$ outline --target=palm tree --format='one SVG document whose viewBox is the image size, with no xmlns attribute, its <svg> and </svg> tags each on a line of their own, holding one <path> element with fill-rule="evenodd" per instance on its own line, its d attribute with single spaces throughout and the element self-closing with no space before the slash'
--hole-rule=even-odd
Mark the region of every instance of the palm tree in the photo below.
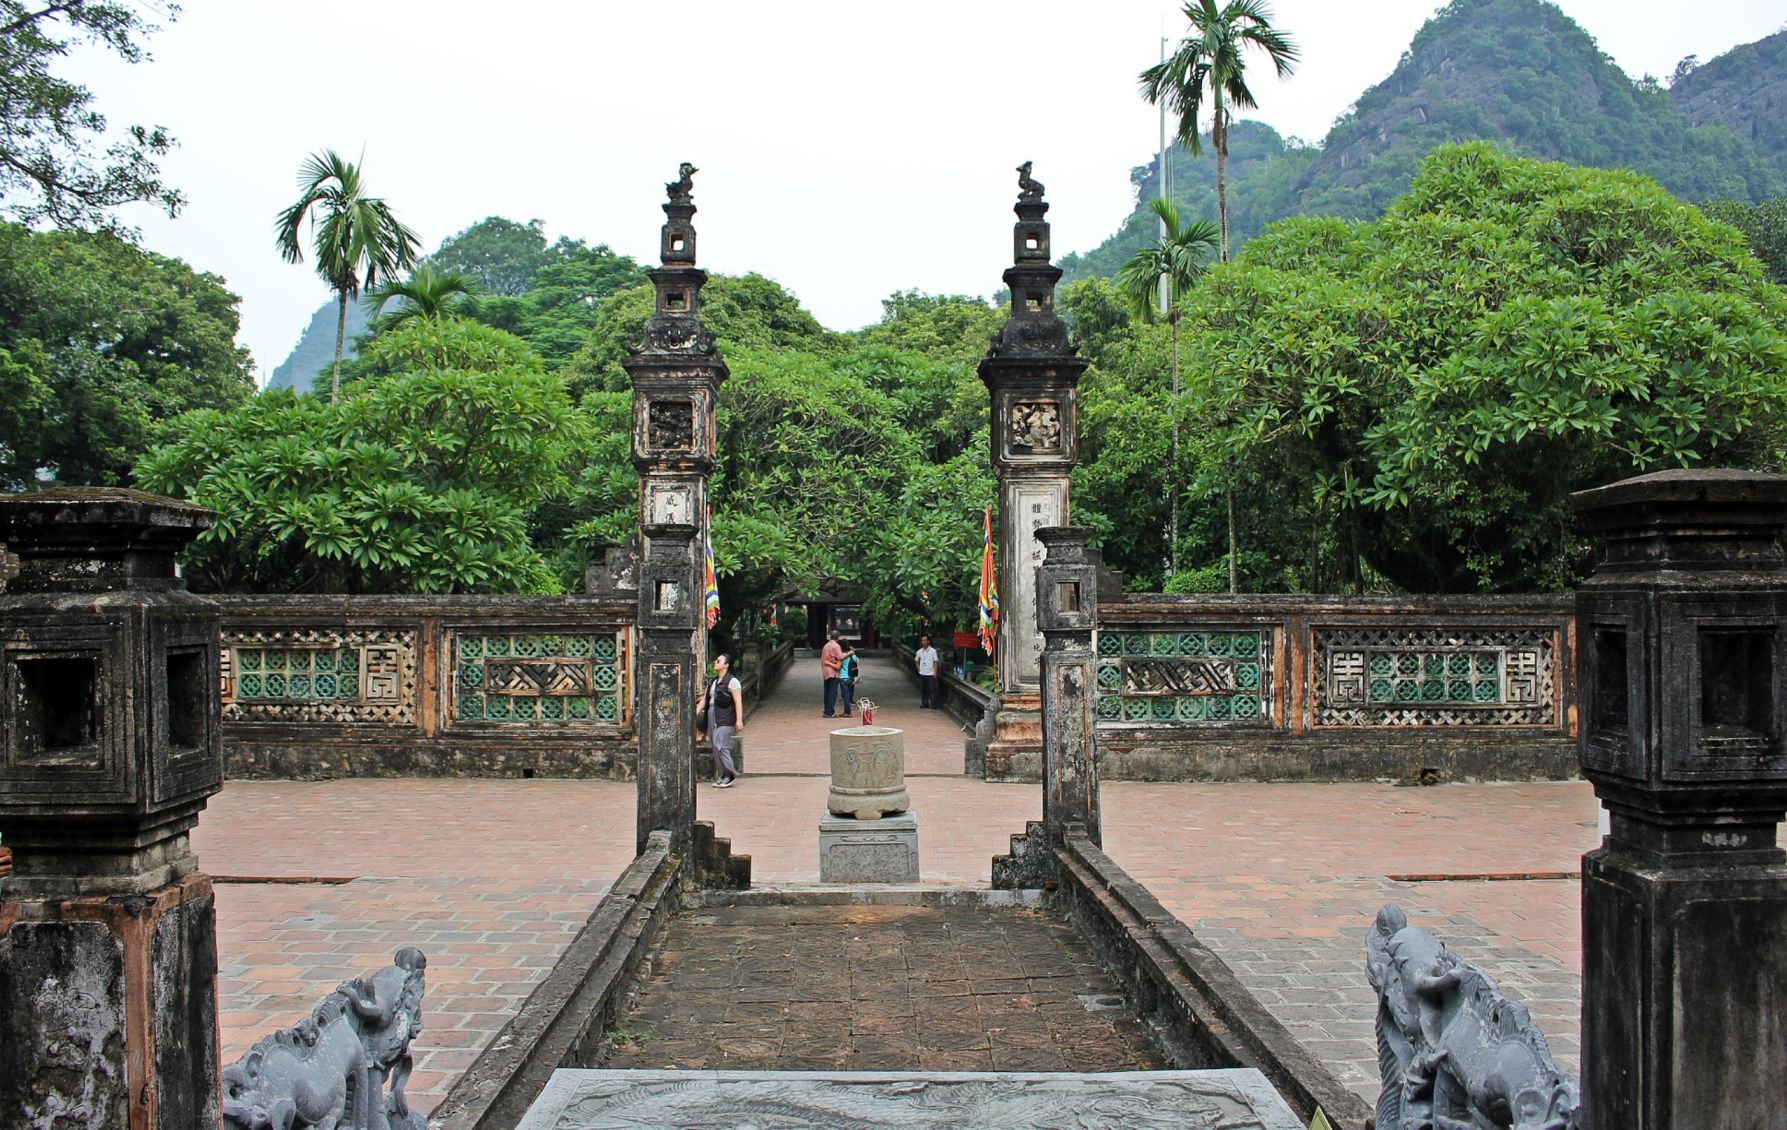
<svg viewBox="0 0 1787 1130">
<path fill-rule="evenodd" d="M 1205 219 L 1182 224 L 1177 207 L 1168 199 L 1156 199 L 1148 205 L 1160 221 L 1161 234 L 1156 244 L 1138 250 L 1116 273 L 1116 284 L 1130 304 L 1132 314 L 1145 323 L 1163 316 L 1172 328 L 1171 390 L 1173 395 L 1172 470 L 1169 475 L 1169 576 L 1177 572 L 1177 544 L 1179 528 L 1179 490 L 1177 480 L 1180 435 L 1177 411 L 1180 386 L 1178 300 L 1205 271 L 1207 255 L 1218 246 L 1218 227 Z"/>
<path fill-rule="evenodd" d="M 407 278 L 397 281 L 387 281 L 367 290 L 367 301 L 372 307 L 378 330 L 389 329 L 414 319 L 443 320 L 453 317 L 463 298 L 481 291 L 474 277 L 464 272 L 438 270 L 426 262 L 416 266 Z M 395 299 L 400 303 L 389 313 L 385 313 L 385 307 Z"/>
<path fill-rule="evenodd" d="M 299 233 L 309 215 L 317 272 L 339 296 L 339 313 L 332 378 L 332 401 L 338 394 L 348 298 L 357 297 L 362 285 L 375 286 L 381 274 L 388 276 L 410 267 L 416 259 L 417 234 L 397 220 L 384 200 L 365 194 L 360 168 L 329 149 L 309 157 L 298 175 L 302 194 L 298 201 L 278 215 L 275 240 L 283 257 L 292 264 L 304 261 Z"/>
<path fill-rule="evenodd" d="M 1270 27 L 1271 12 L 1263 0 L 1231 0 L 1219 10 L 1216 0 L 1188 0 L 1183 10 L 1192 27 L 1172 56 L 1142 72 L 1140 80 L 1144 95 L 1152 105 L 1164 100 L 1178 118 L 1177 140 L 1194 155 L 1201 153 L 1198 123 L 1207 89 L 1212 111 L 1211 137 L 1217 156 L 1219 259 L 1228 261 L 1228 223 L 1226 201 L 1226 168 L 1228 127 L 1232 109 L 1253 109 L 1258 106 L 1245 81 L 1245 47 L 1263 49 L 1281 78 L 1291 74 L 1299 52 L 1288 35 Z"/>
</svg>

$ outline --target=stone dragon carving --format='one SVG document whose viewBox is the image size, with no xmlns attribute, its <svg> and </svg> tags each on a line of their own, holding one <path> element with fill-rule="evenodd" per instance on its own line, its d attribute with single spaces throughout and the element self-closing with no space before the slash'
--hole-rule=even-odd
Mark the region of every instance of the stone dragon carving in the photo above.
<svg viewBox="0 0 1787 1130">
<path fill-rule="evenodd" d="M 692 197 L 692 176 L 699 171 L 691 162 L 680 162 L 678 171 L 679 180 L 667 183 L 665 187 L 670 202 L 688 204 Z"/>
<path fill-rule="evenodd" d="M 1042 182 L 1035 180 L 1032 175 L 1033 162 L 1027 160 L 1016 169 L 1019 175 L 1020 201 L 1027 203 L 1037 203 L 1043 199 L 1045 187 Z"/>
<path fill-rule="evenodd" d="M 417 948 L 399 949 L 390 966 L 343 983 L 298 1024 L 258 1040 L 243 1058 L 223 1070 L 224 1130 L 425 1130 L 425 1119 L 409 1109 L 404 1089 L 413 1065 L 408 1046 L 422 1027 L 421 1006 L 426 958 Z"/>
<path fill-rule="evenodd" d="M 1504 996 L 1487 974 L 1449 951 L 1426 929 L 1410 926 L 1402 909 L 1385 904 L 1366 936 L 1367 974 L 1380 999 L 1376 1023 L 1382 1083 L 1375 1121 L 1376 1130 L 1579 1130 L 1579 1089 L 1577 1079 L 1560 1071 L 1525 1006 Z"/>
</svg>

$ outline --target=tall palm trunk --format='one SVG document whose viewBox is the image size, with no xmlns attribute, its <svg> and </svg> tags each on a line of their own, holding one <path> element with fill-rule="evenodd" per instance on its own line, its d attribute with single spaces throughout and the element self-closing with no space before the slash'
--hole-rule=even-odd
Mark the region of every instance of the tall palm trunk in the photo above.
<svg viewBox="0 0 1787 1130">
<path fill-rule="evenodd" d="M 1219 262 L 1228 262 L 1229 230 L 1226 201 L 1226 115 L 1219 96 L 1216 102 L 1212 131 L 1217 160 L 1217 181 L 1219 222 Z"/>
<path fill-rule="evenodd" d="M 1168 474 L 1169 512 L 1169 577 L 1177 574 L 1177 545 L 1179 538 L 1179 488 L 1180 442 L 1179 400 L 1180 386 L 1179 312 L 1176 307 L 1169 310 L 1168 317 L 1172 332 L 1172 378 L 1171 382 L 1172 400 L 1170 406 L 1172 417 L 1172 462 Z"/>
<path fill-rule="evenodd" d="M 331 404 L 338 399 L 340 379 L 340 373 L 344 342 L 345 322 L 348 299 L 348 291 L 344 288 L 339 290 L 338 323 L 332 371 Z"/>
</svg>

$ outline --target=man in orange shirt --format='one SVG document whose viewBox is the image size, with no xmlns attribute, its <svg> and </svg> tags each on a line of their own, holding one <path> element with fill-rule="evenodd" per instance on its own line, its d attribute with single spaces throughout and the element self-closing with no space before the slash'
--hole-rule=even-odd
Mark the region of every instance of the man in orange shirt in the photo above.
<svg viewBox="0 0 1787 1130">
<path fill-rule="evenodd" d="M 829 718 L 834 717 L 839 684 L 839 677 L 844 653 L 840 642 L 840 634 L 835 630 L 830 633 L 827 642 L 822 649 L 820 657 L 823 677 L 824 695 L 823 717 Z"/>
</svg>

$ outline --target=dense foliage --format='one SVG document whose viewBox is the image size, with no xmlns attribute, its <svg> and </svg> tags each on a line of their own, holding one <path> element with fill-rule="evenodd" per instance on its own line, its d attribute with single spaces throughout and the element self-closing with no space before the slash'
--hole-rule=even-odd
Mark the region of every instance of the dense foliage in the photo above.
<svg viewBox="0 0 1787 1130">
<path fill-rule="evenodd" d="M 19 489 L 48 478 L 67 483 L 124 484 L 134 461 L 150 444 L 156 423 L 201 406 L 230 406 L 242 403 L 254 390 L 248 353 L 235 344 L 239 300 L 215 276 L 197 273 L 184 263 L 142 251 L 110 233 L 32 232 L 15 224 L 0 224 L 0 489 Z"/>
<path fill-rule="evenodd" d="M 131 125 L 120 132 L 101 156 L 94 151 L 108 131 L 108 119 L 94 107 L 90 91 L 53 73 L 51 68 L 77 44 L 96 43 L 134 64 L 144 57 L 140 41 L 155 30 L 135 3 L 88 0 L 40 5 L 0 0 L 0 214 L 33 226 L 43 223 L 66 229 L 118 229 L 111 210 L 129 202 L 148 202 L 173 216 L 184 201 L 179 193 L 161 182 L 155 162 L 170 149 L 174 141 L 162 126 Z M 170 4 L 164 8 L 170 16 L 178 10 Z"/>
<path fill-rule="evenodd" d="M 1566 503 L 1568 492 L 1644 470 L 1706 462 L 1764 467 L 1777 462 L 1787 396 L 1787 294 L 1769 282 L 1734 230 L 1711 222 L 1640 176 L 1524 160 L 1478 144 L 1441 149 L 1425 163 L 1410 192 L 1373 224 L 1308 218 L 1275 225 L 1188 301 L 1183 322 L 1192 413 L 1204 439 L 1190 473 L 1208 494 L 1233 483 L 1242 494 L 1255 549 L 1267 558 L 1255 584 L 1297 583 L 1320 589 L 1383 583 L 1415 591 L 1554 588 L 1572 583 L 1583 567 Z"/>
<path fill-rule="evenodd" d="M 493 350 L 489 331 L 470 322 L 416 320 L 392 331 L 383 345 L 398 371 L 351 383 L 335 401 L 281 390 L 261 394 L 237 410 L 196 410 L 173 421 L 165 442 L 137 466 L 138 485 L 213 508 L 220 518 L 187 555 L 187 573 L 200 588 L 243 591 L 442 592 L 555 591 L 560 585 L 529 536 L 534 508 L 568 490 L 566 467 L 586 443 L 586 428 L 560 383 L 522 343 Z"/>
</svg>

